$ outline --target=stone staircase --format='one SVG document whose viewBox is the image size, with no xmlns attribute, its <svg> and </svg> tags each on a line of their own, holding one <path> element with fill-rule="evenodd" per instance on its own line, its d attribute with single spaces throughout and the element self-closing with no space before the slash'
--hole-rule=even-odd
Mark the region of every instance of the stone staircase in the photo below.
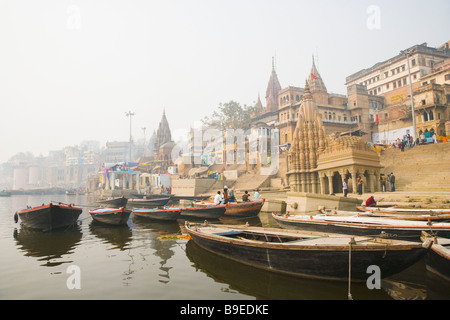
<svg viewBox="0 0 450 320">
<path fill-rule="evenodd" d="M 256 190 L 257 188 L 270 187 L 271 177 L 272 176 L 258 175 L 260 174 L 250 173 L 245 173 L 239 177 L 234 186 L 238 192 L 241 191 L 241 192 L 246 190 L 250 191 L 251 190 Z"/>
<path fill-rule="evenodd" d="M 380 160 L 382 165 L 385 167 L 382 171 L 386 174 L 393 172 L 396 177 L 396 191 L 427 192 L 450 192 L 450 143 L 439 143 L 437 144 L 421 145 L 410 148 L 405 148 L 404 153 L 399 149 L 388 149 L 382 152 Z"/>
</svg>

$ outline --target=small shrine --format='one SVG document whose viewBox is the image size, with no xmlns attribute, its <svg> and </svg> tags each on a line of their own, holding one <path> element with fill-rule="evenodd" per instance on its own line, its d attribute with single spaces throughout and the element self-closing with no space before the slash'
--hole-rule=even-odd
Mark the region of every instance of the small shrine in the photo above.
<svg viewBox="0 0 450 320">
<path fill-rule="evenodd" d="M 337 138 L 331 138 L 327 136 L 319 113 L 311 94 L 308 82 L 306 82 L 298 119 L 294 133 L 291 151 L 288 156 L 288 168 L 287 177 L 291 192 L 288 192 L 287 212 L 318 212 L 319 207 L 333 208 L 351 210 L 361 203 L 359 199 L 335 196 L 335 194 L 343 192 L 342 183 L 345 179 L 349 187 L 349 192 L 357 193 L 357 178 L 361 177 L 363 181 L 364 192 L 373 192 L 378 191 L 380 187 L 378 182 L 381 168 L 379 156 L 375 151 L 371 150 L 368 146 L 360 137 L 352 136 L 344 136 Z"/>
</svg>

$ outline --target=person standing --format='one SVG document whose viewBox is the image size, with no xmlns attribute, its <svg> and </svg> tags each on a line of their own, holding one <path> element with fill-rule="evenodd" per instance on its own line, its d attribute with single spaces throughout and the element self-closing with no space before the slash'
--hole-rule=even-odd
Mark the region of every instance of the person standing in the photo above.
<svg viewBox="0 0 450 320">
<path fill-rule="evenodd" d="M 395 184 L 396 180 L 395 175 L 391 172 L 390 178 L 391 190 L 389 191 L 394 192 L 395 192 Z"/>
<path fill-rule="evenodd" d="M 348 186 L 346 180 L 347 179 L 343 179 L 343 189 L 344 197 L 347 197 L 348 191 Z"/>
<path fill-rule="evenodd" d="M 229 201 L 228 191 L 228 187 L 226 186 L 224 186 L 223 196 L 224 200 L 224 204 L 228 203 Z"/>
<path fill-rule="evenodd" d="M 357 182 L 358 194 L 361 195 L 363 194 L 363 181 L 361 177 L 362 176 L 358 176 Z"/>
<path fill-rule="evenodd" d="M 381 174 L 380 178 L 381 186 L 381 190 L 382 192 L 386 192 L 386 178 L 384 174 Z"/>
<path fill-rule="evenodd" d="M 247 189 L 244 193 L 244 195 L 242 197 L 242 201 L 247 202 L 249 199 L 249 195 Z"/>
<path fill-rule="evenodd" d="M 387 186 L 389 193 L 391 190 L 391 184 L 390 180 L 391 176 L 391 174 L 390 172 L 387 176 Z"/>
</svg>

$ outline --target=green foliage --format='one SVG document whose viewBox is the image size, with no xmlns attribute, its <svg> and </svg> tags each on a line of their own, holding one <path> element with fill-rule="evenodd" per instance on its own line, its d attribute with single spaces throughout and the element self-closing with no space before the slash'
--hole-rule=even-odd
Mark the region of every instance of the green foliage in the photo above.
<svg viewBox="0 0 450 320">
<path fill-rule="evenodd" d="M 243 129 L 245 130 L 250 128 L 251 122 L 252 117 L 257 115 L 257 111 L 255 107 L 246 105 L 242 106 L 237 102 L 231 101 L 227 103 L 220 103 L 218 110 L 214 111 L 211 117 L 205 117 L 201 120 L 204 125 L 224 130 L 225 129 Z"/>
</svg>

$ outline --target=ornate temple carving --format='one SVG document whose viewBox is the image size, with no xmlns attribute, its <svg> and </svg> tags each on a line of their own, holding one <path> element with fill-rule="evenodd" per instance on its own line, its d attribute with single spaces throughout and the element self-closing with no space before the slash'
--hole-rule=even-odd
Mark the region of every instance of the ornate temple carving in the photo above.
<svg viewBox="0 0 450 320">
<path fill-rule="evenodd" d="M 342 180 L 347 180 L 349 187 L 349 192 L 356 192 L 356 183 L 358 175 L 363 178 L 366 191 L 374 192 L 379 189 L 378 179 L 381 167 L 379 155 L 371 149 L 360 137 L 352 136 L 343 136 L 330 140 L 327 135 L 310 90 L 309 81 L 306 81 L 305 90 L 299 110 L 299 116 L 294 133 L 292 146 L 288 158 L 289 169 L 287 173 L 288 180 L 291 191 L 309 193 L 332 194 L 342 192 Z"/>
<path fill-rule="evenodd" d="M 327 141 L 323 124 L 311 95 L 308 82 L 306 82 L 303 98 L 299 111 L 299 116 L 293 138 L 293 142 L 289 156 L 289 170 L 287 173 L 288 180 L 292 191 L 315 193 L 319 193 L 319 179 L 316 171 L 319 155 L 327 146 Z"/>
</svg>

